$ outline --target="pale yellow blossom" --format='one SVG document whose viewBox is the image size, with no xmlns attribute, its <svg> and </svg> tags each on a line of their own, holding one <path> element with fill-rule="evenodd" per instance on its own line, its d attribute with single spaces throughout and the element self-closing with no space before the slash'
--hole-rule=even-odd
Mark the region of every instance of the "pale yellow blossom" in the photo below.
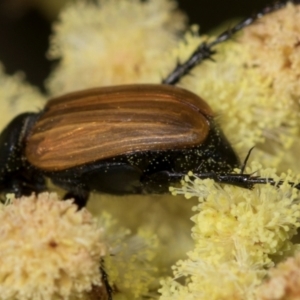
<svg viewBox="0 0 300 300">
<path fill-rule="evenodd" d="M 277 177 L 273 169 L 263 169 L 256 163 L 250 168 L 246 168 L 248 173 L 278 180 L 285 180 L 280 187 L 275 187 L 268 184 L 260 186 L 256 185 L 252 190 L 226 185 L 222 187 L 210 179 L 202 180 L 187 176 L 181 188 L 172 188 L 173 193 L 185 194 L 188 198 L 196 195 L 199 199 L 199 205 L 193 209 L 198 213 L 191 219 L 196 223 L 192 230 L 192 236 L 194 240 L 194 249 L 187 253 L 188 259 L 177 263 L 174 267 L 174 279 L 164 280 L 162 290 L 161 300 L 172 299 L 255 299 L 255 288 L 261 283 L 267 272 L 266 270 L 279 261 L 295 252 L 300 246 L 291 242 L 292 237 L 295 236 L 300 225 L 300 213 L 299 192 L 290 185 L 287 181 L 294 181 L 299 182 L 299 177 L 294 176 L 290 173 Z M 186 285 L 180 284 L 175 280 L 181 277 L 187 277 Z"/>
<path fill-rule="evenodd" d="M 11 121 L 13 117 L 23 112 L 36 112 L 40 110 L 44 106 L 46 99 L 38 90 L 38 89 L 31 86 L 25 82 L 24 78 L 24 74 L 18 73 L 12 76 L 5 74 L 2 64 L 0 64 L 0 97 L 1 103 L 0 105 L 1 109 L 0 128 L 1 130 Z"/>
<path fill-rule="evenodd" d="M 33 300 L 76 299 L 90 291 L 93 285 L 97 286 L 101 285 L 100 259 L 107 253 L 107 246 L 102 237 L 104 228 L 98 226 L 96 221 L 86 209 L 78 211 L 72 200 L 59 201 L 56 194 L 43 193 L 37 196 L 25 197 L 18 199 L 12 199 L 10 204 L 0 206 L 0 250 L 1 254 L 0 275 L 0 299 L 7 300 Z"/>
<path fill-rule="evenodd" d="M 154 0 L 142 2 L 138 0 L 99 0 L 94 3 L 79 1 L 63 10 L 54 28 L 55 33 L 51 39 L 50 58 L 60 58 L 60 63 L 58 67 L 53 73 L 48 81 L 50 92 L 54 95 L 91 87 L 113 85 L 129 83 L 141 83 L 160 82 L 166 66 L 172 66 L 173 62 L 169 57 L 168 52 L 175 46 L 178 39 L 178 32 L 184 29 L 184 16 L 176 9 L 177 5 L 175 1 L 165 0 Z"/>
<path fill-rule="evenodd" d="M 113 217 L 104 211 L 97 217 L 100 223 L 105 229 L 105 240 L 110 244 L 110 255 L 105 257 L 105 268 L 109 276 L 109 280 L 112 285 L 116 287 L 116 291 L 114 293 L 114 297 L 126 300 L 139 299 L 143 296 L 147 295 L 152 284 L 156 283 L 156 287 L 159 282 L 155 282 L 157 275 L 157 270 L 153 262 L 158 250 L 158 240 L 156 235 L 150 230 L 141 228 L 134 234 L 127 229 L 121 227 Z"/>
</svg>

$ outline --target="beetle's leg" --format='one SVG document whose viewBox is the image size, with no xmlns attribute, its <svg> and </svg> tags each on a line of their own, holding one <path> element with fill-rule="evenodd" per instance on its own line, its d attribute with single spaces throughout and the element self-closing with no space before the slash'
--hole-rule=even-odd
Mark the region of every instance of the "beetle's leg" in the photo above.
<svg viewBox="0 0 300 300">
<path fill-rule="evenodd" d="M 74 192 L 74 189 L 72 189 L 72 192 L 67 192 L 64 197 L 65 201 L 67 199 L 74 199 L 74 203 L 78 206 L 78 209 L 85 207 L 89 197 L 89 191 L 85 190 L 86 189 L 78 190 Z"/>
<path fill-rule="evenodd" d="M 41 176 L 38 180 L 31 182 L 26 182 L 26 180 L 20 180 L 13 178 L 12 179 L 10 184 L 11 188 L 11 192 L 14 193 L 17 198 L 23 196 L 28 196 L 34 193 L 38 194 L 47 190 L 45 181 L 43 177 Z"/>
<path fill-rule="evenodd" d="M 66 177 L 63 175 L 56 174 L 56 176 L 54 176 L 50 177 L 53 183 L 54 184 L 58 186 L 67 191 L 63 199 L 65 200 L 70 199 L 74 199 L 74 203 L 78 206 L 79 209 L 86 206 L 90 191 L 88 187 L 78 179 L 70 178 Z"/>
<path fill-rule="evenodd" d="M 99 272 L 100 272 L 102 276 L 101 285 L 92 285 L 92 289 L 88 294 L 88 299 L 95 300 L 112 300 L 113 298 L 113 289 L 110 285 L 108 279 L 108 275 L 105 270 L 104 266 L 104 262 L 101 258 Z"/>
<path fill-rule="evenodd" d="M 105 270 L 104 265 L 104 261 L 105 260 L 101 259 L 100 266 L 100 271 L 102 275 L 102 281 L 105 287 L 107 294 L 107 300 L 112 300 L 113 288 L 110 286 L 109 281 L 108 275 L 106 271 Z"/>
<path fill-rule="evenodd" d="M 226 173 L 220 174 L 213 172 L 207 173 L 193 173 L 193 176 L 190 176 L 193 180 L 193 178 L 197 177 L 201 179 L 213 179 L 216 183 L 227 184 L 237 186 L 242 188 L 251 189 L 253 188 L 255 184 L 269 184 L 277 187 L 281 186 L 284 182 L 283 180 L 276 181 L 272 178 L 264 178 L 257 176 L 253 176 L 253 174 L 230 173 Z M 176 173 L 166 172 L 168 177 L 173 181 L 179 181 L 186 176 L 189 176 L 189 175 L 181 173 Z M 288 184 L 296 189 L 300 190 L 300 183 L 294 184 L 296 183 L 288 181 Z"/>
<path fill-rule="evenodd" d="M 0 186 L 1 192 L 5 193 L 14 193 L 17 198 L 24 196 L 28 196 L 34 193 L 38 194 L 39 193 L 47 190 L 44 176 L 40 173 L 35 171 L 31 168 L 20 168 L 19 170 L 7 175 L 3 181 L 2 181 Z"/>
<path fill-rule="evenodd" d="M 252 189 L 255 184 L 269 184 L 277 187 L 281 186 L 284 182 L 283 180 L 277 181 L 276 181 L 272 178 L 263 178 L 258 176 L 254 176 L 251 174 L 216 174 L 216 179 L 214 178 L 217 182 L 229 184 L 242 187 L 243 188 Z M 299 190 L 300 190 L 300 183 L 296 184 L 293 182 L 291 182 L 289 180 L 288 184 L 293 187 Z"/>
<path fill-rule="evenodd" d="M 179 82 L 180 79 L 187 74 L 197 65 L 206 59 L 210 59 L 215 52 L 212 48 L 217 45 L 231 38 L 235 33 L 248 26 L 265 15 L 280 9 L 285 6 L 289 2 L 299 4 L 300 0 L 283 0 L 276 2 L 272 5 L 266 7 L 260 11 L 247 18 L 243 20 L 233 27 L 222 32 L 216 39 L 209 43 L 204 42 L 197 47 L 197 48 L 186 61 L 182 63 L 178 63 L 174 70 L 161 81 L 164 84 L 174 85 Z"/>
<path fill-rule="evenodd" d="M 192 174 L 201 179 L 205 179 L 209 178 L 214 180 L 215 182 L 223 184 L 227 184 L 236 186 L 248 189 L 252 189 L 255 184 L 269 184 L 277 187 L 281 186 L 284 182 L 283 180 L 277 181 L 276 181 L 272 178 L 264 178 L 257 176 L 253 176 L 253 174 L 244 174 L 230 173 L 224 174 L 210 173 L 202 173 L 198 174 Z M 296 184 L 293 182 L 288 181 L 288 184 L 293 187 L 299 190 L 300 190 L 300 183 Z"/>
<path fill-rule="evenodd" d="M 266 184 L 268 183 L 273 186 L 280 187 L 284 182 L 283 180 L 277 181 L 271 178 L 262 178 L 258 177 L 256 180 L 254 177 L 253 182 L 253 184 Z M 296 183 L 288 181 L 288 184 L 294 188 L 297 188 L 295 189 L 300 190 L 300 183 L 294 184 Z"/>
</svg>

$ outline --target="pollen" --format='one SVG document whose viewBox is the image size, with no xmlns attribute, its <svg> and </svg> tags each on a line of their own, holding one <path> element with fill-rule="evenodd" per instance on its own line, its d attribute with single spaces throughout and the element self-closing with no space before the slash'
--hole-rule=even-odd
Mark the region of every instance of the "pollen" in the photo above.
<svg viewBox="0 0 300 300">
<path fill-rule="evenodd" d="M 195 224 L 192 230 L 192 236 L 194 240 L 194 249 L 187 253 L 188 258 L 177 262 L 173 267 L 174 277 L 163 281 L 161 300 L 174 299 L 255 299 L 256 288 L 260 285 L 267 274 L 267 270 L 274 266 L 278 262 L 279 256 L 281 260 L 288 257 L 298 249 L 299 245 L 291 243 L 291 239 L 295 236 L 300 225 L 299 219 L 300 215 L 299 192 L 287 183 L 292 180 L 299 181 L 299 179 L 291 173 L 283 174 L 278 177 L 273 169 L 259 169 L 258 163 L 253 163 L 251 167 L 246 170 L 250 174 L 256 171 L 258 176 L 272 178 L 281 183 L 281 187 L 274 187 L 270 185 L 255 186 L 253 190 L 243 189 L 237 187 L 226 185 L 222 187 L 210 179 L 201 180 L 190 174 L 186 177 L 182 188 L 173 188 L 173 192 L 184 195 L 188 198 L 192 196 L 198 197 L 199 203 L 193 210 L 197 213 L 191 218 Z M 186 284 L 179 283 L 176 279 L 184 277 Z"/>
</svg>

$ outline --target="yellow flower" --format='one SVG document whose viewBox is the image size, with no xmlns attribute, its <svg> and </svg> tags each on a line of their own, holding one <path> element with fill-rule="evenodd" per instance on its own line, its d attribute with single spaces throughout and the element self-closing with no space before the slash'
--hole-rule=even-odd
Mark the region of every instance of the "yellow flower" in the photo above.
<svg viewBox="0 0 300 300">
<path fill-rule="evenodd" d="M 300 215 L 299 192 L 287 183 L 294 180 L 299 183 L 299 178 L 294 177 L 290 174 L 284 174 L 280 177 L 276 176 L 274 170 L 261 170 L 258 164 L 254 164 L 251 168 L 247 168 L 247 173 L 256 173 L 264 177 L 275 178 L 275 180 L 285 180 L 279 188 L 269 185 L 255 186 L 253 190 L 243 189 L 225 184 L 222 188 L 211 179 L 203 180 L 187 177 L 182 188 L 172 188 L 173 193 L 186 195 L 187 197 L 198 196 L 200 204 L 193 209 L 198 213 L 191 219 L 196 223 L 191 232 L 195 245 L 193 250 L 187 253 L 188 259 L 184 261 L 179 261 L 174 267 L 174 279 L 164 281 L 161 300 L 172 299 L 255 299 L 255 289 L 261 282 L 266 274 L 266 270 L 274 265 L 277 261 L 287 257 L 300 247 L 292 243 L 291 238 L 296 234 L 300 224 L 299 219 Z M 187 277 L 186 285 L 180 285 L 175 280 L 183 276 Z"/>
<path fill-rule="evenodd" d="M 155 281 L 157 274 L 155 265 L 153 263 L 154 258 L 158 250 L 158 240 L 155 234 L 150 230 L 139 228 L 135 234 L 133 234 L 127 229 L 122 228 L 110 215 L 102 211 L 98 218 L 99 222 L 105 229 L 105 240 L 110 244 L 110 255 L 105 257 L 105 269 L 109 275 L 109 280 L 116 289 L 114 293 L 114 297 L 119 297 L 124 300 L 127 299 L 140 299 L 142 295 L 147 295 L 151 286 Z"/>
<path fill-rule="evenodd" d="M 113 85 L 129 83 L 140 83 L 161 82 L 162 72 L 167 66 L 171 67 L 173 63 L 167 54 L 176 44 L 178 32 L 184 29 L 184 17 L 176 8 L 177 4 L 173 1 L 165 0 L 154 0 L 141 2 L 137 0 L 109 0 L 99 0 L 94 4 L 88 4 L 84 2 L 78 2 L 66 8 L 60 16 L 60 20 L 54 27 L 55 34 L 52 39 L 49 55 L 52 58 L 61 58 L 60 64 L 50 78 L 48 84 L 51 94 L 59 94 L 89 87 Z"/>
<path fill-rule="evenodd" d="M 46 98 L 38 91 L 38 89 L 31 86 L 24 81 L 24 74 L 18 73 L 13 76 L 9 76 L 4 73 L 4 68 L 0 62 L 0 82 L 1 90 L 0 88 L 1 111 L 0 126 L 1 130 L 11 121 L 13 117 L 23 112 L 32 112 L 40 110 L 44 106 Z"/>
<path fill-rule="evenodd" d="M 102 239 L 103 231 L 89 212 L 85 209 L 78 211 L 76 205 L 73 205 L 71 200 L 63 201 L 58 201 L 56 194 L 43 193 L 37 196 L 25 197 L 18 199 L 12 199 L 11 203 L 0 207 L 0 221 L 1 225 L 0 236 L 0 250 L 1 254 L 0 275 L 0 299 L 28 300 L 35 299 L 74 299 L 91 290 L 93 285 L 101 286 L 100 260 L 107 252 L 106 246 Z"/>
</svg>

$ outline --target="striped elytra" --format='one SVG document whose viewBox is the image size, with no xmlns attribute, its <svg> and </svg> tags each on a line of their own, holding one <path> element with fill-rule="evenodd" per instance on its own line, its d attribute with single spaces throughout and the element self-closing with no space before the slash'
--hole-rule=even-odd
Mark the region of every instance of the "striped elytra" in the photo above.
<svg viewBox="0 0 300 300">
<path fill-rule="evenodd" d="M 143 151 L 150 151 L 172 149 L 181 149 L 201 144 L 207 137 L 210 125 L 210 120 L 213 116 L 212 111 L 206 102 L 193 93 L 183 89 L 165 85 L 146 84 L 142 85 L 125 85 L 92 89 L 69 94 L 50 100 L 38 120 L 33 127 L 27 141 L 25 153 L 27 158 L 32 165 L 44 170 L 61 170 L 120 155 Z"/>
</svg>

